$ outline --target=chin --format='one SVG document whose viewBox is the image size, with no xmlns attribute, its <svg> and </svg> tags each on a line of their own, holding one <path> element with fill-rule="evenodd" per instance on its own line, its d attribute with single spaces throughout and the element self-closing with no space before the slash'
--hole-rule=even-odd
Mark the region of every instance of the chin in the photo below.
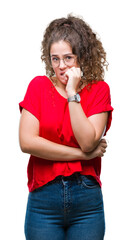
<svg viewBox="0 0 132 240">
<path fill-rule="evenodd" d="M 59 82 L 65 85 L 67 84 L 68 79 L 67 78 L 65 79 L 64 77 L 60 77 L 59 75 L 58 80 Z"/>
<path fill-rule="evenodd" d="M 64 81 L 59 81 L 60 83 L 66 86 L 67 84 L 67 80 L 62 80 Z"/>
<path fill-rule="evenodd" d="M 65 86 L 67 83 L 67 78 L 65 81 L 65 79 L 61 81 Z"/>
</svg>

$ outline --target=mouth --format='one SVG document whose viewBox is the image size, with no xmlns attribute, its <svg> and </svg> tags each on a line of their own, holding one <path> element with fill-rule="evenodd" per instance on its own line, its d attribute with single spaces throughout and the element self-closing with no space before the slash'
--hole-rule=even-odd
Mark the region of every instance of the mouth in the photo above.
<svg viewBox="0 0 132 240">
<path fill-rule="evenodd" d="M 60 75 L 60 77 L 66 81 L 68 79 L 66 75 L 65 76 L 65 72 L 61 72 Z"/>
<path fill-rule="evenodd" d="M 60 77 L 63 81 L 67 82 L 68 78 L 65 74 L 65 70 L 64 72 L 60 72 Z"/>
<path fill-rule="evenodd" d="M 61 76 L 65 76 L 65 72 L 61 72 L 60 74 Z"/>
</svg>

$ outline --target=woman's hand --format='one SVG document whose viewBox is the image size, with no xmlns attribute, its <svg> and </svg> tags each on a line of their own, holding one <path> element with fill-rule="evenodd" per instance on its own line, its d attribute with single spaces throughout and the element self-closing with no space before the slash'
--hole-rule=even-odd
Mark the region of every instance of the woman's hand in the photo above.
<svg viewBox="0 0 132 240">
<path fill-rule="evenodd" d="M 83 153 L 85 154 L 84 158 L 86 158 L 83 160 L 87 160 L 88 157 L 89 159 L 89 154 L 91 159 L 98 157 L 103 157 L 105 152 L 106 152 L 107 145 L 107 141 L 103 138 L 103 140 L 102 138 L 98 145 L 92 152 L 88 153 Z"/>
<path fill-rule="evenodd" d="M 68 79 L 67 86 L 66 85 L 66 90 L 68 97 L 75 95 L 77 92 L 81 78 L 81 69 L 79 68 L 73 67 L 69 69 L 68 70 L 65 74 Z"/>
<path fill-rule="evenodd" d="M 97 155 L 97 157 L 103 157 L 105 152 L 106 152 L 107 144 L 106 140 L 104 139 L 102 139 L 99 143 L 98 145 L 93 152 L 93 154 Z"/>
</svg>

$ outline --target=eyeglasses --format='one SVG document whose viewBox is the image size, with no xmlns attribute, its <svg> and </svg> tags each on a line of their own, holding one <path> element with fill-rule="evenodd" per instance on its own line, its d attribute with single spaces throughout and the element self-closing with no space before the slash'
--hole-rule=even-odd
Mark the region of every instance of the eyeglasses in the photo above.
<svg viewBox="0 0 132 240">
<path fill-rule="evenodd" d="M 65 56 L 61 59 L 58 57 L 53 55 L 52 57 L 51 55 L 51 60 L 52 66 L 56 68 L 57 67 L 60 65 L 60 60 L 63 60 L 64 64 L 67 66 L 71 66 L 75 63 L 75 59 L 78 57 L 74 55 L 67 55 Z"/>
</svg>

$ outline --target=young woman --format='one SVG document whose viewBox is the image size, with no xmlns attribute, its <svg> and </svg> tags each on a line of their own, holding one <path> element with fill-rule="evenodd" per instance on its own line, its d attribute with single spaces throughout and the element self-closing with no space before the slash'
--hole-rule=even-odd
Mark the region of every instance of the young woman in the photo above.
<svg viewBox="0 0 132 240">
<path fill-rule="evenodd" d="M 42 59 L 45 63 L 47 76 L 37 76 L 31 81 L 29 85 L 23 101 L 20 104 L 21 114 L 19 136 L 20 134 L 20 146 L 22 151 L 31 155 L 29 160 L 28 169 L 28 181 L 29 193 L 25 223 L 25 235 L 27 240 L 96 240 L 102 240 L 104 236 L 105 227 L 103 201 L 101 189 L 100 172 L 101 174 L 101 158 L 105 153 L 107 145 L 106 140 L 101 138 L 107 132 L 110 127 L 112 116 L 112 111 L 109 86 L 104 81 L 104 69 L 107 64 L 106 59 L 106 55 L 101 42 L 93 32 L 89 26 L 81 19 L 70 15 L 66 18 L 56 19 L 50 23 L 45 32 L 42 43 Z"/>
</svg>

